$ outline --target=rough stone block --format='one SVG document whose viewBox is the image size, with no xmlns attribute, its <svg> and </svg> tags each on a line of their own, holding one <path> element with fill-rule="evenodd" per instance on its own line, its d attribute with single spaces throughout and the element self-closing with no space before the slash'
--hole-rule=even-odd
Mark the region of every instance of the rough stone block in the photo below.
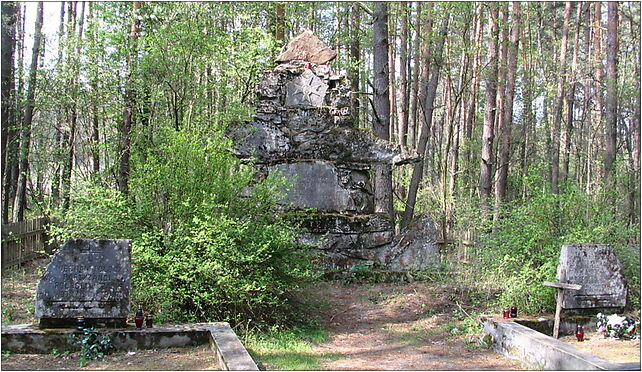
<svg viewBox="0 0 642 372">
<path fill-rule="evenodd" d="M 388 216 L 384 214 L 379 214 L 350 216 L 333 214 L 317 215 L 314 218 L 304 222 L 303 227 L 308 231 L 312 233 L 323 233 L 327 232 L 339 234 L 356 234 L 364 232 L 375 232 L 390 231 L 394 228 Z"/>
<path fill-rule="evenodd" d="M 276 62 L 286 62 L 294 60 L 300 60 L 317 64 L 323 64 L 328 62 L 334 58 L 337 53 L 326 46 L 312 31 L 308 30 L 300 34 L 289 42 L 286 50 L 277 57 Z"/>
<path fill-rule="evenodd" d="M 582 289 L 577 291 L 563 291 L 562 308 L 567 309 L 581 309 L 622 307 L 626 305 L 627 290 L 623 274 L 622 268 L 613 248 L 609 246 L 597 244 L 579 244 L 575 245 L 564 245 L 561 250 L 557 276 L 558 280 L 565 275 L 564 282 L 582 285 Z"/>
<path fill-rule="evenodd" d="M 120 319 L 123 323 L 129 314 L 130 306 L 131 274 L 131 245 L 129 240 L 113 239 L 69 239 L 53 257 L 37 287 L 35 312 L 35 316 L 48 326 L 55 326 L 55 320 L 61 320 L 61 323 L 67 323 L 68 319 L 82 317 L 89 319 Z"/>
<path fill-rule="evenodd" d="M 323 80 L 318 77 L 310 70 L 305 70 L 302 74 L 298 76 L 286 83 L 286 93 L 285 106 L 292 108 L 306 108 L 323 106 L 328 86 Z"/>
<path fill-rule="evenodd" d="M 284 202 L 298 208 L 315 208 L 321 211 L 359 214 L 372 213 L 374 200 L 367 173 L 360 171 L 352 171 L 344 169 L 339 169 L 331 163 L 317 161 L 303 162 L 279 164 L 269 167 L 269 173 L 278 172 L 293 182 L 293 188 L 287 192 Z"/>
<path fill-rule="evenodd" d="M 396 271 L 405 271 L 424 270 L 439 264 L 440 260 L 440 256 L 439 247 L 436 240 L 437 234 L 436 226 L 433 220 L 427 215 L 423 214 L 416 218 L 408 229 L 396 239 L 394 243 L 389 247 L 380 250 L 377 260 L 388 269 Z"/>
</svg>

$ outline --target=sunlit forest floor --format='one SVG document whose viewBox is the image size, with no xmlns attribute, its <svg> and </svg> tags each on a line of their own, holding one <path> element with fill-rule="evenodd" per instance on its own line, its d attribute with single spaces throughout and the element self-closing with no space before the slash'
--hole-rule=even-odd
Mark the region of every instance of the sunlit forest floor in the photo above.
<svg viewBox="0 0 642 372">
<path fill-rule="evenodd" d="M 452 370 L 475 369 L 508 370 L 527 368 L 519 362 L 508 359 L 482 346 L 475 320 L 465 314 L 475 312 L 475 305 L 468 303 L 459 304 L 454 288 L 450 285 L 431 282 L 418 282 L 401 284 L 387 283 L 344 284 L 340 282 L 326 282 L 312 288 L 326 304 L 322 318 L 329 335 L 328 340 L 313 347 L 316 352 L 332 352 L 339 355 L 322 363 L 322 369 L 337 370 L 413 370 Z"/>
<path fill-rule="evenodd" d="M 409 283 L 378 283 L 343 280 L 321 282 L 306 288 L 301 297 L 307 303 L 310 319 L 317 319 L 318 329 L 296 332 L 284 330 L 267 335 L 239 335 L 260 367 L 269 370 L 300 370 L 304 369 L 331 370 L 456 370 L 478 369 L 505 370 L 528 369 L 521 363 L 502 356 L 488 349 L 480 342 L 479 327 L 474 318 L 478 313 L 495 314 L 502 310 L 490 308 L 483 300 L 467 294 L 462 286 L 448 279 L 433 281 L 417 281 Z M 105 361 L 93 362 L 81 369 L 149 370 L 153 369 L 174 370 L 212 369 L 216 364 L 208 347 L 195 348 L 139 351 L 135 353 L 117 353 L 107 356 Z M 2 324 L 35 323 L 33 308 L 35 288 L 49 260 L 43 257 L 18 268 L 2 270 Z M 74 354 L 26 355 L 2 353 L 2 369 L 59 370 L 80 368 Z M 621 357 L 617 361 L 639 360 L 639 341 L 623 342 L 594 335 L 581 345 L 571 337 L 564 337 L 564 341 L 607 359 L 615 355 Z"/>
</svg>

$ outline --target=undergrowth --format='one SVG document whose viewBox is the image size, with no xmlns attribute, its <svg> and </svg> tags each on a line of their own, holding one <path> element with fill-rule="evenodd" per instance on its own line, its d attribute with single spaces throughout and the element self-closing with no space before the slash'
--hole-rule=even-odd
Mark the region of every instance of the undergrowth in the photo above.
<svg viewBox="0 0 642 372">
<path fill-rule="evenodd" d="M 315 352 L 312 347 L 314 343 L 326 342 L 328 333 L 317 325 L 312 324 L 308 326 L 288 328 L 275 326 L 266 331 L 255 330 L 245 333 L 242 337 L 245 345 L 255 361 L 270 369 L 285 370 L 323 370 L 323 360 L 331 360 L 339 356 L 334 353 L 323 353 Z"/>
</svg>

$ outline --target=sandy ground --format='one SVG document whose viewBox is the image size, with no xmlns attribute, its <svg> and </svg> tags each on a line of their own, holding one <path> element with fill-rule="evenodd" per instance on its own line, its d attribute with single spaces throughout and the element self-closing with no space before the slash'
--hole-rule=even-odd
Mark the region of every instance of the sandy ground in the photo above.
<svg viewBox="0 0 642 372">
<path fill-rule="evenodd" d="M 104 361 L 92 361 L 86 366 L 81 368 L 76 354 L 56 356 L 49 354 L 14 354 L 2 357 L 1 370 L 8 370 L 214 370 L 218 369 L 217 361 L 209 346 L 205 345 L 195 348 L 177 348 L 158 350 L 142 350 L 134 352 L 119 352 L 106 356 Z"/>
<path fill-rule="evenodd" d="M 630 362 L 640 362 L 640 340 L 623 340 L 612 338 L 604 338 L 604 336 L 595 332 L 586 332 L 584 341 L 578 342 L 575 336 L 564 336 L 559 339 L 566 342 L 573 346 L 591 353 L 597 356 L 610 361 L 619 363 Z"/>
<path fill-rule="evenodd" d="M 457 328 L 458 321 L 453 318 L 453 312 L 457 307 L 453 301 L 448 287 L 426 283 L 396 284 L 352 284 L 346 286 L 339 282 L 320 284 L 315 290 L 326 304 L 322 317 L 330 336 L 328 341 L 314 346 L 315 352 L 341 354 L 323 362 L 323 368 L 327 370 L 514 370 L 527 368 L 522 363 L 504 357 L 481 346 L 476 335 L 461 335 L 463 330 Z"/>
</svg>

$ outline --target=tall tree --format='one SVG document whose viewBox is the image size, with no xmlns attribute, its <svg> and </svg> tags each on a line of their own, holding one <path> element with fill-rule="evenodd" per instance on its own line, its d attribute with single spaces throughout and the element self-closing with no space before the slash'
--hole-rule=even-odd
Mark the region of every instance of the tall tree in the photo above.
<svg viewBox="0 0 642 372">
<path fill-rule="evenodd" d="M 1 107 L 2 113 L 2 140 L 1 175 L 3 184 L 2 197 L 2 223 L 7 223 L 9 210 L 10 188 L 9 184 L 4 182 L 10 180 L 10 176 L 6 173 L 10 173 L 12 167 L 6 164 L 12 164 L 16 161 L 15 146 L 15 96 L 14 55 L 16 43 L 16 25 L 18 8 L 16 2 L 2 2 L 1 7 L 2 20 L 1 35 L 1 43 L 2 47 L 1 56 L 1 89 L 2 103 Z"/>
<path fill-rule="evenodd" d="M 285 41 L 285 4 L 282 2 L 277 2 L 275 6 L 275 14 L 274 35 L 276 40 L 282 43 Z"/>
<path fill-rule="evenodd" d="M 401 2 L 400 39 L 399 38 L 400 50 L 399 93 L 398 135 L 397 133 L 398 143 L 405 147 L 407 143 L 408 115 L 409 117 L 408 82 L 408 47 L 409 19 L 408 15 L 409 9 L 408 2 Z"/>
<path fill-rule="evenodd" d="M 635 80 L 635 89 L 636 93 L 632 123 L 632 157 L 634 177 L 632 184 L 635 189 L 633 197 L 634 202 L 632 208 L 632 223 L 640 223 L 640 195 L 641 171 L 640 167 L 641 135 L 641 108 L 642 104 L 641 100 L 640 73 L 640 63 L 635 63 L 635 76 L 639 78 Z M 635 45 L 636 52 L 635 55 L 638 62 L 641 60 L 640 41 L 640 27 L 639 23 L 634 27 L 634 23 L 631 18 L 631 29 L 633 35 L 638 35 Z"/>
<path fill-rule="evenodd" d="M 74 41 L 69 43 L 69 50 L 67 54 L 69 65 L 68 87 L 71 99 L 67 106 L 68 116 L 68 132 L 65 136 L 66 141 L 66 157 L 64 160 L 62 179 L 63 187 L 63 209 L 69 208 L 71 195 L 71 176 L 73 171 L 75 154 L 78 114 L 78 102 L 80 94 L 79 78 L 80 70 L 80 57 L 84 25 L 84 20 L 85 2 L 81 2 L 81 9 L 80 16 L 76 18 L 77 6 L 76 2 L 69 2 L 70 29 L 68 32 L 69 41 Z M 78 32 L 75 36 L 76 22 L 78 26 Z"/>
<path fill-rule="evenodd" d="M 58 105 L 55 115 L 56 119 L 54 140 L 55 152 L 55 160 L 52 169 L 51 190 L 52 202 L 55 206 L 59 202 L 60 196 L 61 170 L 61 159 L 59 159 L 59 154 L 62 150 L 63 146 L 62 141 L 62 137 L 64 114 L 62 105 Z M 60 79 L 64 74 L 63 70 L 64 62 L 63 58 L 64 56 L 65 42 L 63 42 L 65 35 L 65 2 L 63 1 L 60 8 L 60 18 L 58 34 L 58 54 L 56 64 L 56 76 Z"/>
<path fill-rule="evenodd" d="M 519 2 L 512 2 L 512 19 L 511 23 L 512 27 L 507 53 L 506 85 L 504 95 L 504 105 L 500 116 L 498 137 L 499 135 L 499 153 L 497 173 L 498 173 L 495 186 L 495 195 L 496 199 L 495 212 L 496 220 L 499 215 L 500 204 L 504 202 L 506 198 L 507 182 L 509 167 L 511 138 L 513 123 L 513 105 L 515 93 L 515 86 L 517 71 L 517 59 L 518 55 L 521 21 L 521 8 Z"/>
<path fill-rule="evenodd" d="M 98 74 L 93 74 L 91 82 L 91 86 L 93 94 L 92 105 L 91 109 L 92 113 L 91 124 L 91 139 L 92 169 L 94 174 L 97 174 L 100 170 L 100 155 L 99 124 L 99 113 L 98 90 L 98 81 L 99 79 Z M 95 23 L 94 14 L 94 3 L 90 1 L 89 6 L 88 22 Z M 97 58 L 95 54 L 92 54 L 92 64 L 97 64 Z M 92 31 L 92 39 L 95 39 L 97 35 L 95 30 Z"/>
<path fill-rule="evenodd" d="M 26 192 L 29 167 L 28 161 L 31 142 L 31 130 L 33 118 L 35 102 L 35 94 L 37 79 L 38 63 L 42 41 L 43 9 L 43 2 L 38 2 L 36 16 L 31 64 L 29 74 L 29 83 L 27 90 L 24 119 L 21 130 L 20 137 L 20 146 L 19 173 L 17 185 L 16 196 L 13 208 L 13 221 L 20 221 L 24 219 L 24 212 L 26 205 Z"/>
<path fill-rule="evenodd" d="M 350 30 L 350 79 L 352 95 L 351 99 L 352 107 L 352 112 L 355 119 L 355 127 L 359 127 L 359 114 L 358 116 L 360 101 L 357 92 L 359 92 L 360 82 L 361 59 L 360 32 L 360 6 L 358 2 L 354 2 L 351 7 L 351 14 L 350 21 L 351 25 Z"/>
<path fill-rule="evenodd" d="M 447 36 L 450 17 L 450 13 L 445 11 L 440 28 L 439 34 L 439 38 L 436 42 L 435 50 L 431 67 L 431 76 L 426 88 L 425 103 L 423 101 L 424 115 L 417 147 L 417 150 L 422 159 L 414 165 L 406 203 L 406 207 L 402 221 L 402 228 L 407 228 L 413 218 L 417 195 L 420 183 L 423 176 L 426 150 L 427 145 L 430 135 L 433 117 L 434 105 L 439 79 L 440 71 L 443 65 L 442 57 L 445 40 Z M 427 64 L 429 62 L 423 61 Z"/>
<path fill-rule="evenodd" d="M 564 106 L 566 110 L 566 126 L 563 138 L 564 143 L 562 157 L 562 167 L 560 171 L 560 177 L 562 181 L 566 181 L 569 176 L 569 167 L 571 155 L 571 150 L 573 129 L 575 100 L 575 94 L 578 86 L 578 82 L 576 79 L 576 74 L 578 66 L 579 37 L 582 12 L 582 4 L 577 2 L 575 29 L 573 47 L 573 54 L 569 79 L 569 85 L 568 90 L 564 98 Z"/>
<path fill-rule="evenodd" d="M 405 140 L 408 147 L 414 148 L 415 142 L 415 129 L 417 125 L 418 117 L 418 108 L 419 104 L 418 100 L 419 90 L 420 56 L 421 23 L 422 2 L 418 1 L 416 3 L 416 11 L 414 27 L 414 35 L 412 52 L 413 64 L 411 79 L 410 104 L 408 122 L 408 126 Z"/>
<path fill-rule="evenodd" d="M 605 143 L 604 170 L 605 178 L 605 184 L 609 186 L 614 184 L 615 165 L 617 140 L 617 86 L 618 52 L 619 45 L 618 34 L 618 2 L 608 2 L 607 54 L 606 67 L 607 73 L 606 92 Z"/>
<path fill-rule="evenodd" d="M 427 5 L 426 14 L 422 14 L 421 19 L 421 39 L 422 37 L 421 53 L 419 58 L 420 76 L 419 78 L 420 82 L 417 99 L 419 109 L 417 115 L 417 121 L 412 135 L 413 139 L 413 148 L 416 148 L 418 140 L 420 128 L 426 125 L 424 121 L 426 117 L 425 113 L 426 107 L 424 106 L 427 96 L 430 67 L 431 45 L 431 40 L 430 35 L 432 34 L 433 22 L 432 22 L 434 3 L 430 2 L 425 5 Z"/>
<path fill-rule="evenodd" d="M 559 193 L 559 167 L 560 163 L 559 159 L 560 151 L 560 133 L 563 114 L 563 106 L 566 88 L 565 86 L 566 82 L 567 68 L 566 56 L 567 54 L 569 26 L 570 20 L 572 2 L 568 1 L 565 4 L 564 18 L 562 30 L 562 35 L 558 67 L 560 71 L 557 82 L 557 100 L 555 108 L 555 115 L 553 124 L 551 127 L 551 140 L 552 144 L 551 159 L 551 191 L 555 194 Z"/>
<path fill-rule="evenodd" d="M 119 166 L 119 175 L 118 180 L 119 188 L 123 193 L 127 194 L 129 190 L 130 160 L 131 152 L 131 133 L 133 122 L 133 118 L 135 101 L 134 72 L 136 67 L 137 43 L 140 31 L 140 14 L 141 2 L 135 0 L 132 4 L 132 21 L 129 36 L 128 71 L 125 92 L 123 119 L 120 128 L 120 144 L 119 153 L 120 157 Z"/>
<path fill-rule="evenodd" d="M 593 38 L 593 64 L 594 72 L 593 95 L 595 102 L 595 109 L 593 113 L 593 117 L 591 121 L 593 125 L 593 130 L 596 134 L 602 132 L 604 109 L 604 97 L 602 85 L 604 78 L 604 68 L 602 59 L 603 41 L 603 37 L 602 14 L 601 10 L 602 4 L 598 1 L 594 3 Z M 602 136 L 597 135 L 596 138 L 598 151 Z M 589 178 L 587 185 L 587 192 L 590 192 L 591 179 Z M 596 170 L 590 173 L 597 173 Z"/>
<path fill-rule="evenodd" d="M 389 134 L 390 141 L 395 141 L 397 134 L 396 128 L 398 123 L 397 106 L 396 59 L 396 26 L 395 17 L 391 17 L 391 12 L 393 15 L 396 3 L 390 3 L 390 7 L 388 10 L 387 19 L 388 33 L 388 54 L 389 62 L 388 60 L 389 87 L 388 91 L 389 95 L 390 115 Z M 391 7 L 393 11 L 389 11 Z"/>
<path fill-rule="evenodd" d="M 488 199 L 491 195 L 492 181 L 492 153 L 494 138 L 494 125 L 496 110 L 498 64 L 497 60 L 498 52 L 498 29 L 497 25 L 498 13 L 498 7 L 496 3 L 489 3 L 489 29 L 487 37 L 487 41 L 488 49 L 487 53 L 485 77 L 485 111 L 482 138 L 482 147 L 480 169 L 480 195 L 482 199 L 482 205 L 486 212 L 488 207 Z"/>
<path fill-rule="evenodd" d="M 380 138 L 386 140 L 390 140 L 390 116 L 389 85 L 389 69 L 388 60 L 389 56 L 388 47 L 388 5 L 384 2 L 376 2 L 373 17 L 373 61 L 374 83 L 374 130 L 376 135 Z M 383 164 L 375 165 L 375 212 L 384 213 L 390 216 L 392 221 L 394 221 L 394 215 L 392 195 L 392 174 L 391 165 Z"/>
</svg>

